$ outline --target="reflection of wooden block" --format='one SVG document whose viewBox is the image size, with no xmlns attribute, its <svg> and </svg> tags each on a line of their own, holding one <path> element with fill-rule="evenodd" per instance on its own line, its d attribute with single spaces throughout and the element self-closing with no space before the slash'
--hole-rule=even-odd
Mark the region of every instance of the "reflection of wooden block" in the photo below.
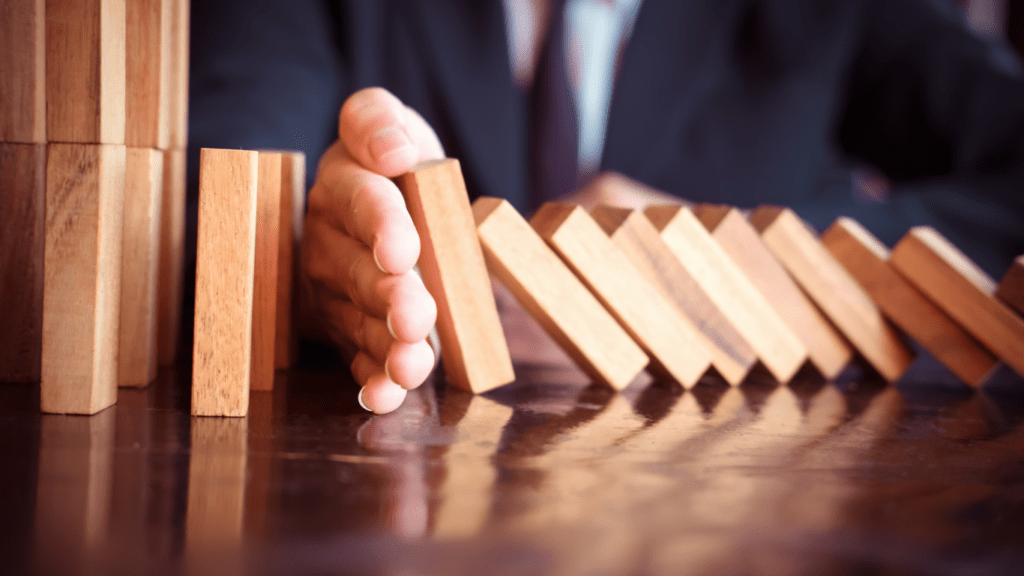
<svg viewBox="0 0 1024 576">
<path fill-rule="evenodd" d="M 598 301 L 506 200 L 484 197 L 472 204 L 479 236 L 491 273 L 513 292 L 522 305 L 592 378 L 618 389 L 626 387 L 646 366 L 648 358 Z"/>
<path fill-rule="evenodd" d="M 744 338 L 734 327 L 706 292 L 660 237 L 659 232 L 641 211 L 599 205 L 590 213 L 616 245 L 653 286 L 687 318 L 692 321 L 711 354 L 712 365 L 731 385 L 740 383 L 757 361 L 757 355 Z"/>
<path fill-rule="evenodd" d="M 656 366 L 685 386 L 692 386 L 710 366 L 710 352 L 701 342 L 703 338 L 688 320 L 652 286 L 583 209 L 573 205 L 549 203 L 540 208 L 530 222 L 534 228 L 620 322 L 626 330 L 652 357 Z"/>
<path fill-rule="evenodd" d="M 275 368 L 282 369 L 292 366 L 296 360 L 298 339 L 293 322 L 293 286 L 297 286 L 300 232 L 305 212 L 305 155 L 301 152 L 287 152 L 282 154 L 282 175 L 278 264 L 276 340 L 275 347 Z"/>
<path fill-rule="evenodd" d="M 46 79 L 47 139 L 52 142 L 101 143 L 121 144 L 125 143 L 126 35 L 126 0 L 85 0 L 75 1 L 47 0 L 46 13 Z"/>
<path fill-rule="evenodd" d="M 722 248 L 765 298 L 807 348 L 809 359 L 823 376 L 829 379 L 835 378 L 851 360 L 852 350 L 841 334 L 837 331 L 799 288 L 763 242 L 757 232 L 737 209 L 728 206 L 705 204 L 694 207 L 695 214 Z"/>
<path fill-rule="evenodd" d="M 1024 254 L 1016 258 L 1001 280 L 996 290 L 996 296 L 1016 310 L 1020 314 L 1024 315 Z"/>
<path fill-rule="evenodd" d="M 84 414 L 93 414 L 113 404 L 116 399 L 118 368 L 117 364 L 126 150 L 123 145 L 49 144 L 47 155 L 46 219 L 41 391 L 41 407 L 44 412 Z"/>
<path fill-rule="evenodd" d="M 45 58 L 45 0 L 5 0 L 0 19 L 0 99 L 0 142 L 11 143 L 46 143 Z"/>
<path fill-rule="evenodd" d="M 0 144 L 0 315 L 3 319 L 0 323 L 0 382 L 26 382 L 39 380 L 42 325 L 46 146 L 42 144 Z"/>
<path fill-rule="evenodd" d="M 159 364 L 164 365 L 172 364 L 177 357 L 181 322 L 184 273 L 184 249 L 186 194 L 186 152 L 182 149 L 164 151 L 162 204 L 161 208 L 159 276 L 158 289 L 158 342 Z"/>
<path fill-rule="evenodd" d="M 127 24 L 126 45 L 126 130 L 125 141 L 128 146 L 147 147 L 165 149 L 169 148 L 170 112 L 170 73 L 172 0 L 132 0 L 127 2 L 126 15 Z"/>
<path fill-rule="evenodd" d="M 767 206 L 762 206 L 750 215 L 750 221 L 767 245 L 793 278 L 851 343 L 881 376 L 891 382 L 899 378 L 913 360 L 913 353 L 896 332 L 884 319 L 877 307 L 864 290 L 835 259 L 801 220 L 789 209 Z"/>
<path fill-rule="evenodd" d="M 469 391 L 480 393 L 513 381 L 514 375 L 508 348 L 503 334 L 459 164 L 456 159 L 422 162 L 410 172 L 397 178 L 422 242 L 419 265 L 425 285 L 438 304 L 437 327 L 442 346 L 442 357 L 448 377 L 452 383 Z"/>
<path fill-rule="evenodd" d="M 253 306 L 253 287 L 257 210 L 258 153 L 249 151 L 202 149 L 200 160 L 200 169 L 192 397 L 192 414 L 198 416 L 244 416 L 248 410 L 252 340 Z"/>
<path fill-rule="evenodd" d="M 995 367 L 998 360 L 980 344 L 889 265 L 889 250 L 859 223 L 847 218 L 840 218 L 822 235 L 821 240 L 832 254 L 864 288 L 886 316 L 918 342 L 962 380 L 973 386 L 980 385 Z"/>
<path fill-rule="evenodd" d="M 807 350 L 767 301 L 711 236 L 688 208 L 676 206 L 654 206 L 644 211 L 660 232 L 662 238 L 679 260 L 752 347 L 765 367 L 781 382 L 788 382 L 807 359 Z"/>
<path fill-rule="evenodd" d="M 914 227 L 899 241 L 892 251 L 891 260 L 893 266 L 955 320 L 1016 372 L 1024 377 L 1024 320 L 994 297 L 996 284 L 965 255 L 931 227 Z"/>
<path fill-rule="evenodd" d="M 227 573 L 223 569 L 211 570 L 209 561 L 225 563 L 225 557 L 242 544 L 246 480 L 248 418 L 242 419 L 193 419 L 191 425 L 191 446 L 189 462 L 189 474 L 185 528 L 185 561 L 188 573 Z"/>
<path fill-rule="evenodd" d="M 182 149 L 187 145 L 189 51 L 190 4 L 191 0 L 171 0 L 170 29 L 169 76 L 168 102 L 169 108 L 169 138 L 171 148 Z"/>
<path fill-rule="evenodd" d="M 253 288 L 252 342 L 252 363 L 250 381 L 250 390 L 272 390 L 274 385 L 277 306 L 278 266 L 280 235 L 282 172 L 282 154 L 273 152 L 259 152 L 255 262 Z"/>
<path fill-rule="evenodd" d="M 160 211 L 163 181 L 163 153 L 150 148 L 127 148 L 124 221 L 119 341 L 119 386 L 145 386 L 155 379 L 157 371 L 157 351 L 156 334 L 157 316 L 156 289 L 158 278 L 160 223 Z"/>
</svg>

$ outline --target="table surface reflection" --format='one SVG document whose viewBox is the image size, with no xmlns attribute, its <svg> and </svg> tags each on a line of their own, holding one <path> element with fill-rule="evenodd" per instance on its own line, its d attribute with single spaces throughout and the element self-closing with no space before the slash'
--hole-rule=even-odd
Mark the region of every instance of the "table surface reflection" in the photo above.
<svg viewBox="0 0 1024 576">
<path fill-rule="evenodd" d="M 588 384 L 577 371 L 517 365 L 518 383 L 476 397 L 432 381 L 410 395 L 398 413 L 372 417 L 359 408 L 345 370 L 323 359 L 277 375 L 275 392 L 253 393 L 247 419 L 190 418 L 187 366 L 162 370 L 156 383 L 145 389 L 120 389 L 118 405 L 93 417 L 39 415 L 37 385 L 0 385 L 0 548 L 8 574 L 564 574 L 579 575 L 690 574 L 1024 574 L 1024 381 L 1004 370 L 981 392 L 962 387 L 924 358 L 899 386 L 887 386 L 852 369 L 837 382 L 822 382 L 807 370 L 785 387 L 756 374 L 738 388 L 709 377 L 691 391 L 663 382 L 639 382 L 620 394 Z"/>
</svg>

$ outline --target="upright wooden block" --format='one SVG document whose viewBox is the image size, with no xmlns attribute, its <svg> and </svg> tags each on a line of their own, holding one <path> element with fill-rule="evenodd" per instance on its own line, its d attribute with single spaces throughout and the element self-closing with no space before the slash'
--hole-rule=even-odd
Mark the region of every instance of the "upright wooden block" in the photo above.
<svg viewBox="0 0 1024 576">
<path fill-rule="evenodd" d="M 798 287 L 761 239 L 757 232 L 737 209 L 728 206 L 703 204 L 694 207 L 694 213 L 716 241 L 765 298 L 807 348 L 809 360 L 826 379 L 833 379 L 842 371 L 852 358 L 853 351 L 844 338 Z"/>
<path fill-rule="evenodd" d="M 656 368 L 663 370 L 685 387 L 692 386 L 711 365 L 710 351 L 702 343 L 703 338 L 688 320 L 651 285 L 583 208 L 573 205 L 549 203 L 540 208 L 531 221 L 532 226 L 590 289 L 627 331 L 652 357 Z"/>
<path fill-rule="evenodd" d="M 51 142 L 124 144 L 125 140 L 126 42 L 126 0 L 80 0 L 72 2 L 61 0 L 46 0 L 46 89 L 47 137 Z"/>
<path fill-rule="evenodd" d="M 972 387 L 980 385 L 996 367 L 998 360 L 977 341 L 890 266 L 888 248 L 858 223 L 848 218 L 838 218 L 820 238 L 832 254 L 864 288 L 886 316 L 900 328 L 917 341 L 952 372 Z"/>
<path fill-rule="evenodd" d="M 167 149 L 170 143 L 170 115 L 171 51 L 172 47 L 171 26 L 173 0 L 133 0 L 127 2 L 126 11 L 127 30 L 126 37 L 126 145 L 131 146 Z"/>
<path fill-rule="evenodd" d="M 607 206 L 598 206 L 590 213 L 612 240 L 634 265 L 683 315 L 692 322 L 704 338 L 703 342 L 710 352 L 712 364 L 724 379 L 734 385 L 742 381 L 757 361 L 757 355 L 748 343 L 661 238 L 658 231 L 641 211 Z"/>
<path fill-rule="evenodd" d="M 996 283 L 965 255 L 931 227 L 914 227 L 894 247 L 890 257 L 893 266 L 942 309 L 1017 373 L 1024 376 L 1024 320 L 995 298 Z"/>
<path fill-rule="evenodd" d="M 46 77 L 45 26 L 45 0 L 5 0 L 0 10 L 0 91 L 0 142 L 11 143 L 46 143 L 46 104 L 45 81 Z"/>
<path fill-rule="evenodd" d="M 494 276 L 512 291 L 516 298 L 589 376 L 618 390 L 625 388 L 644 368 L 649 360 L 647 356 L 590 292 L 507 201 L 498 198 L 482 197 L 472 204 L 478 233 L 489 269 Z"/>
<path fill-rule="evenodd" d="M 160 210 L 160 245 L 158 295 L 158 360 L 160 365 L 171 365 L 178 356 L 178 348 L 181 326 L 184 274 L 184 257 L 186 194 L 186 153 L 184 149 L 164 150 L 162 203 Z"/>
<path fill-rule="evenodd" d="M 889 382 L 897 380 L 913 360 L 913 353 L 892 327 L 883 318 L 878 308 L 860 285 L 827 250 L 804 222 L 788 209 L 763 205 L 751 214 L 750 221 L 772 252 L 794 279 L 878 373 Z"/>
<path fill-rule="evenodd" d="M 1013 308 L 1020 314 L 1024 315 L 1024 255 L 1020 255 L 1014 261 L 1001 280 L 996 290 L 997 297 Z"/>
<path fill-rule="evenodd" d="M 203 149 L 200 158 L 200 174 L 192 396 L 192 414 L 196 416 L 245 416 L 248 408 L 252 343 L 253 303 L 257 208 L 258 153 L 252 151 Z"/>
<path fill-rule="evenodd" d="M 298 340 L 293 320 L 294 301 L 293 286 L 297 286 L 299 255 L 302 223 L 305 213 L 305 155 L 301 152 L 287 152 L 282 154 L 282 174 L 278 264 L 276 340 L 275 345 L 275 368 L 282 369 L 292 366 L 296 360 Z"/>
<path fill-rule="evenodd" d="M 252 363 L 250 381 L 250 390 L 272 390 L 274 385 L 279 251 L 282 178 L 282 154 L 273 152 L 259 152 L 255 261 L 253 288 L 252 339 Z"/>
<path fill-rule="evenodd" d="M 653 206 L 644 212 L 659 231 L 664 241 L 695 280 L 750 344 L 763 364 L 779 382 L 788 382 L 807 359 L 807 350 L 798 338 L 697 219 L 689 208 L 678 206 Z"/>
<path fill-rule="evenodd" d="M 126 151 L 122 145 L 49 144 L 47 155 L 47 167 L 41 395 L 41 407 L 44 412 L 58 413 L 93 414 L 113 404 L 116 400 L 118 369 L 118 341 L 125 183 Z"/>
<path fill-rule="evenodd" d="M 0 382 L 26 382 L 39 380 L 42 330 L 44 256 L 46 146 L 42 144 L 0 144 L 0 315 L 3 319 L 0 323 Z"/>
<path fill-rule="evenodd" d="M 184 149 L 187 145 L 189 65 L 190 23 L 190 0 L 171 0 L 170 27 L 170 39 L 168 104 L 169 108 L 169 140 L 172 149 Z"/>
<path fill-rule="evenodd" d="M 157 377 L 157 292 L 160 228 L 160 212 L 163 182 L 163 155 L 158 149 L 132 147 L 127 149 L 123 244 L 119 341 L 119 386 L 145 387 Z"/>
<path fill-rule="evenodd" d="M 422 162 L 410 172 L 397 178 L 420 237 L 421 247 L 419 265 L 425 285 L 438 304 L 437 327 L 442 346 L 442 357 L 448 377 L 455 385 L 477 394 L 515 380 L 507 344 L 503 334 L 459 164 L 456 159 Z"/>
</svg>

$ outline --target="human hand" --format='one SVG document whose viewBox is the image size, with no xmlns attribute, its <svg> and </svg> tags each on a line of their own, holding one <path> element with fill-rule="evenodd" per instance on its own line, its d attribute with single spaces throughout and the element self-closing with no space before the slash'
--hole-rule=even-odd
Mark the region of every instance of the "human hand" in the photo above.
<svg viewBox="0 0 1024 576">
<path fill-rule="evenodd" d="M 355 93 L 343 104 L 339 118 L 339 138 L 321 158 L 315 182 L 310 192 L 302 248 L 302 270 L 315 307 L 332 341 L 341 349 L 360 388 L 359 399 L 362 406 L 378 414 L 392 411 L 402 404 L 408 390 L 419 386 L 434 368 L 435 354 L 426 339 L 436 319 L 436 304 L 413 269 L 419 257 L 420 242 L 402 195 L 390 178 L 405 173 L 420 161 L 443 157 L 443 150 L 434 132 L 420 116 L 383 88 L 368 88 Z"/>
</svg>

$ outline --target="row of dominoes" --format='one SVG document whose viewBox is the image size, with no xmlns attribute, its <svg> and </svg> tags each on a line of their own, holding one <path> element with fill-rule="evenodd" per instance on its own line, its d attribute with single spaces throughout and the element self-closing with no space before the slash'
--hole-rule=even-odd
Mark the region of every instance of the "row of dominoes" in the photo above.
<svg viewBox="0 0 1024 576">
<path fill-rule="evenodd" d="M 46 412 L 92 414 L 114 403 L 117 386 L 144 386 L 154 379 L 158 362 L 168 364 L 176 357 L 183 282 L 189 23 L 189 0 L 87 0 L 75 1 L 13 0 L 6 2 L 0 28 L 0 244 L 0 381 L 41 381 L 41 407 Z"/>
</svg>

